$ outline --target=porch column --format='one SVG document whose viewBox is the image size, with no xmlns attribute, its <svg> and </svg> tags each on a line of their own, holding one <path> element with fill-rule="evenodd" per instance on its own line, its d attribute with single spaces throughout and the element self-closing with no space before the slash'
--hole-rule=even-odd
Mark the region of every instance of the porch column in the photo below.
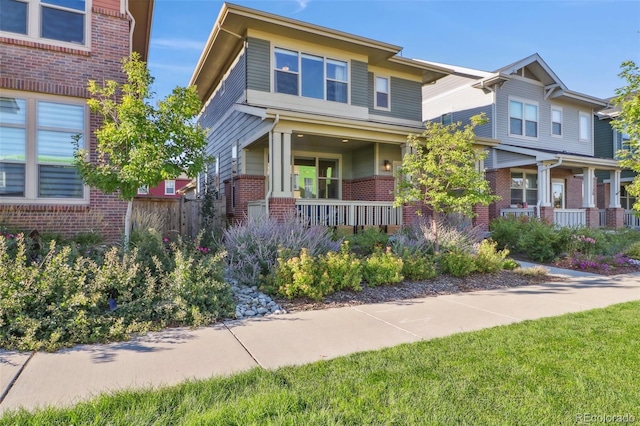
<svg viewBox="0 0 640 426">
<path fill-rule="evenodd" d="M 610 200 L 608 208 L 606 210 L 606 227 L 615 229 L 624 227 L 624 209 L 622 209 L 620 200 L 621 180 L 621 170 L 610 171 Z"/>
<path fill-rule="evenodd" d="M 278 198 L 285 198 L 293 196 L 291 188 L 291 133 L 273 132 L 269 140 L 269 156 L 270 162 L 269 181 L 272 192 L 272 196 Z"/>
<path fill-rule="evenodd" d="M 594 189 L 595 169 L 590 167 L 588 168 L 583 168 L 583 208 L 595 208 Z"/>
<path fill-rule="evenodd" d="M 621 186 L 621 170 L 614 170 L 610 172 L 610 194 L 609 201 L 610 199 L 609 208 L 621 208 L 620 194 Z"/>
<path fill-rule="evenodd" d="M 541 207 L 552 207 L 551 201 L 550 182 L 551 184 L 550 173 L 550 169 L 542 162 L 538 164 L 538 198 L 541 203 Z"/>
</svg>

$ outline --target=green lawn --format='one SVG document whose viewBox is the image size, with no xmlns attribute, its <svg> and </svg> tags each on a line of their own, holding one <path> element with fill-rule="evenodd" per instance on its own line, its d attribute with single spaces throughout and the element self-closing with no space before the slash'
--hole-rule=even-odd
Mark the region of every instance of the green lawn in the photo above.
<svg viewBox="0 0 640 426">
<path fill-rule="evenodd" d="M 190 383 L 154 392 L 130 392 L 101 397 L 67 410 L 45 410 L 32 415 L 24 412 L 2 417 L 0 424 L 50 425 L 55 424 L 159 424 L 231 424 L 352 425 L 393 424 L 549 425 L 574 424 L 583 415 L 633 416 L 640 423 L 640 302 L 632 302 L 602 309 L 510 325 L 331 360 L 304 366 L 268 371 L 257 369 L 231 377 Z"/>
</svg>

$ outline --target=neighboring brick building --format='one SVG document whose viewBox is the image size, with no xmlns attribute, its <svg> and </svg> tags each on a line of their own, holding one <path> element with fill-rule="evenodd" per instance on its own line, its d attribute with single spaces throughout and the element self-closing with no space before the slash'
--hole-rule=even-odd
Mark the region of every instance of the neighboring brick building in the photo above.
<svg viewBox="0 0 640 426">
<path fill-rule="evenodd" d="M 123 220 L 126 204 L 114 195 L 106 195 L 85 186 L 71 164 L 73 153 L 72 135 L 80 134 L 94 157 L 96 142 L 94 134 L 100 120 L 86 105 L 88 79 L 103 81 L 109 79 L 124 82 L 124 75 L 121 71 L 121 60 L 135 50 L 146 60 L 153 9 L 153 0 L 78 0 L 59 6 L 60 2 L 43 2 L 39 0 L 4 0 L 0 12 L 0 157 L 0 225 L 8 225 L 27 230 L 53 231 L 66 235 L 94 230 L 101 232 L 109 239 L 118 239 L 123 231 Z"/>
</svg>

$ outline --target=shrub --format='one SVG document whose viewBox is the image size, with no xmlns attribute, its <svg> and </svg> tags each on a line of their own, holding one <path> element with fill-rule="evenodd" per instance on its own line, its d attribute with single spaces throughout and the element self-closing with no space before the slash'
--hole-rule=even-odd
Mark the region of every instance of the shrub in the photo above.
<svg viewBox="0 0 640 426">
<path fill-rule="evenodd" d="M 628 248 L 625 252 L 627 256 L 633 259 L 640 260 L 640 242 L 636 242 Z"/>
<path fill-rule="evenodd" d="M 390 249 L 384 251 L 378 250 L 363 261 L 363 277 L 370 286 L 377 286 L 383 284 L 397 283 L 402 281 L 404 277 L 402 274 L 403 262 L 401 258 L 392 253 Z"/>
<path fill-rule="evenodd" d="M 500 249 L 505 249 L 505 248 L 513 250 L 518 248 L 522 229 L 522 222 L 520 218 L 514 217 L 502 217 L 494 220 L 490 223 L 491 238 L 495 241 Z"/>
<path fill-rule="evenodd" d="M 309 297 L 316 300 L 321 300 L 324 296 L 343 289 L 361 290 L 362 272 L 362 265 L 359 259 L 348 250 L 348 242 L 344 242 L 339 252 L 330 252 L 325 255 L 320 255 L 316 257 L 311 256 L 304 247 L 298 257 L 280 256 L 272 278 L 273 283 L 271 287 L 276 289 L 277 293 L 290 299 L 297 297 Z M 283 249 L 279 254 L 283 255 Z"/>
<path fill-rule="evenodd" d="M 373 253 L 377 249 L 382 249 L 388 244 L 389 236 L 379 228 L 375 227 L 372 227 L 360 230 L 355 234 L 345 237 L 345 240 L 350 242 L 352 251 L 362 256 L 367 256 Z"/>
<path fill-rule="evenodd" d="M 475 264 L 475 270 L 482 273 L 493 273 L 502 269 L 506 257 L 510 252 L 506 249 L 500 251 L 496 251 L 497 243 L 489 240 L 483 240 L 481 244 L 478 247 L 476 255 L 474 260 Z"/>
<path fill-rule="evenodd" d="M 559 253 L 558 238 L 555 229 L 550 225 L 538 220 L 531 220 L 521 236 L 518 245 L 518 250 L 523 253 L 526 253 L 528 257 L 535 261 L 544 262 L 551 262 Z"/>
<path fill-rule="evenodd" d="M 233 313 L 234 309 L 230 287 L 221 281 L 225 266 L 223 253 L 213 256 L 208 256 L 188 245 L 174 245 L 167 255 L 171 260 L 167 269 L 155 255 L 150 261 L 155 263 L 154 272 L 139 261 L 139 254 L 136 248 L 125 254 L 116 247 L 107 250 L 99 262 L 74 254 L 71 246 L 59 247 L 54 240 L 40 262 L 28 261 L 25 237 L 20 235 L 15 243 L 15 255 L 9 255 L 5 238 L 0 236 L 0 346 L 8 349 L 31 350 L 51 350 L 82 343 L 106 342 L 116 339 L 126 339 L 129 333 L 147 331 L 170 325 L 202 325 Z"/>
<path fill-rule="evenodd" d="M 330 228 L 319 226 L 308 227 L 303 222 L 294 217 L 289 217 L 282 221 L 272 218 L 261 217 L 256 219 L 249 218 L 246 223 L 226 229 L 223 236 L 228 257 L 230 275 L 241 284 L 253 286 L 266 283 L 265 279 L 275 267 L 277 263 L 280 249 L 284 249 L 287 256 L 299 256 L 303 247 L 307 249 L 309 255 L 313 256 L 339 250 L 340 242 L 332 241 Z"/>
<path fill-rule="evenodd" d="M 422 254 L 418 252 L 412 252 L 408 249 L 405 249 L 402 255 L 403 266 L 402 269 L 402 274 L 407 278 L 411 280 L 425 280 L 433 278 L 437 276 L 437 271 L 433 256 Z"/>
<path fill-rule="evenodd" d="M 475 264 L 473 256 L 469 253 L 459 250 L 455 250 L 444 253 L 440 256 L 440 266 L 443 272 L 456 277 L 461 277 L 466 276 L 475 271 Z"/>
<path fill-rule="evenodd" d="M 502 265 L 502 268 L 506 270 L 515 270 L 515 269 L 520 267 L 521 266 L 518 262 L 513 259 L 509 258 L 505 259 Z"/>
</svg>

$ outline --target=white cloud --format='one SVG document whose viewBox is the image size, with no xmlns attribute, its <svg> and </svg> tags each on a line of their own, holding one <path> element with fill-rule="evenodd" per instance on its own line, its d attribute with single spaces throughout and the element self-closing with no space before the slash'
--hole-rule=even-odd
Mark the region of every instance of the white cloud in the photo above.
<svg viewBox="0 0 640 426">
<path fill-rule="evenodd" d="M 298 8 L 295 13 L 297 13 L 303 10 L 307 7 L 311 0 L 293 0 L 297 3 L 298 7 Z"/>
<path fill-rule="evenodd" d="M 183 49 L 201 51 L 204 46 L 204 41 L 181 39 L 175 39 L 151 39 L 151 46 L 154 47 L 172 49 L 176 49 L 185 50 Z M 307 1 L 305 0 L 298 0 L 301 1 Z"/>
</svg>

